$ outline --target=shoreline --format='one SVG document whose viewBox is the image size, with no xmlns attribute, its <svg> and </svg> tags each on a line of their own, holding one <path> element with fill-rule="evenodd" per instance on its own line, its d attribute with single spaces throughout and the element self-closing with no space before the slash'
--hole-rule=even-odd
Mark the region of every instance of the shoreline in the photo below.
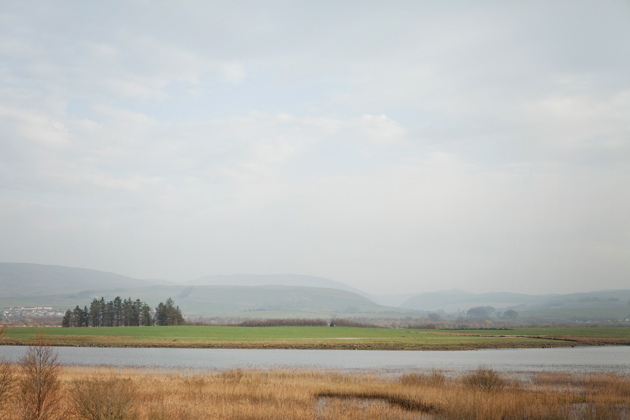
<svg viewBox="0 0 630 420">
<path fill-rule="evenodd" d="M 580 342 L 557 339 L 553 340 L 536 338 L 537 341 L 494 343 L 487 342 L 452 344 L 448 345 L 440 344 L 421 344 L 386 342 L 328 342 L 306 343 L 282 342 L 151 342 L 141 342 L 127 343 L 115 342 L 105 343 L 101 342 L 87 343 L 82 343 L 53 340 L 47 340 L 50 345 L 56 347 L 114 348 L 164 348 L 187 349 L 255 349 L 260 350 L 271 349 L 314 350 L 356 350 L 393 351 L 467 351 L 491 349 L 514 349 L 584 347 L 603 346 L 629 346 L 630 343 L 606 342 Z M 0 346 L 27 346 L 32 344 L 33 340 L 0 340 Z"/>
</svg>

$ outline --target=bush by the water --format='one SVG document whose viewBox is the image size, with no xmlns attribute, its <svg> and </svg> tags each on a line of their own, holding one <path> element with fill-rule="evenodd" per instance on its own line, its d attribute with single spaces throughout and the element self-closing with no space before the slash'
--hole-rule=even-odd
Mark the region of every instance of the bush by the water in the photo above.
<svg viewBox="0 0 630 420">
<path fill-rule="evenodd" d="M 485 391 L 497 390 L 501 389 L 506 385 L 506 381 L 502 378 L 500 374 L 493 370 L 482 366 L 479 367 L 479 368 L 463 376 L 462 380 L 465 385 Z"/>
<path fill-rule="evenodd" d="M 435 369 L 425 373 L 413 373 L 405 374 L 400 377 L 400 383 L 404 385 L 418 385 L 438 387 L 445 386 L 447 379 L 443 372 Z"/>
</svg>

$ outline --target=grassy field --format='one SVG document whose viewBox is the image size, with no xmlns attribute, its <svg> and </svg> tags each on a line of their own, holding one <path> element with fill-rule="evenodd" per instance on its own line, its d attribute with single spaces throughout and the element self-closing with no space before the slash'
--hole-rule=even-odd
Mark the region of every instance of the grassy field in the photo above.
<svg viewBox="0 0 630 420">
<path fill-rule="evenodd" d="M 220 419 L 224 420 L 301 419 L 357 420 L 362 419 L 417 419 L 438 420 L 476 419 L 480 420 L 519 419 L 539 420 L 546 419 L 626 419 L 630 409 L 630 378 L 622 375 L 595 374 L 532 373 L 525 377 L 510 377 L 484 368 L 452 377 L 437 371 L 392 376 L 374 373 L 346 374 L 313 370 L 250 370 L 210 371 L 193 375 L 189 372 L 166 372 L 153 370 L 64 367 L 55 376 L 54 381 L 60 385 L 48 394 L 48 399 L 56 398 L 53 414 L 65 414 L 75 419 L 118 418 L 145 420 L 187 420 Z M 24 399 L 15 386 L 6 397 L 7 404 L 0 406 L 0 417 L 18 420 Z M 14 365 L 15 381 L 21 381 L 30 378 Z"/>
<path fill-rule="evenodd" d="M 555 336 L 576 337 L 613 338 L 630 339 L 630 327 L 626 328 L 620 327 L 590 327 L 586 328 L 572 327 L 557 327 L 552 328 L 516 328 L 508 330 L 461 330 L 457 332 L 464 332 L 468 334 L 497 334 L 509 336 L 520 336 L 524 335 L 531 336 Z"/>
<path fill-rule="evenodd" d="M 386 350 L 462 350 L 487 348 L 550 347 L 578 345 L 630 345 L 630 328 L 548 328 L 501 330 L 433 330 L 327 327 L 239 327 L 217 326 L 174 326 L 164 327 L 42 328 L 52 345 L 64 346 L 154 347 L 211 348 L 284 348 L 307 349 L 363 349 Z M 4 337 L 0 338 L 0 345 L 24 345 L 34 339 L 38 330 L 34 328 L 9 328 Z"/>
</svg>

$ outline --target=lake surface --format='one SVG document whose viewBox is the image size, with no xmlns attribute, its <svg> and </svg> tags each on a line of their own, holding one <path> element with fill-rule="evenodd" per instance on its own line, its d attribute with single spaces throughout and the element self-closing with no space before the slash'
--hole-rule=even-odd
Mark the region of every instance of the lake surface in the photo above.
<svg viewBox="0 0 630 420">
<path fill-rule="evenodd" d="M 57 347 L 60 363 L 71 365 L 108 365 L 120 367 L 155 367 L 167 369 L 179 368 L 201 370 L 241 368 L 258 368 L 297 367 L 355 371 L 375 370 L 396 373 L 425 370 L 433 368 L 455 371 L 474 369 L 482 365 L 505 372 L 537 371 L 549 370 L 571 372 L 613 372 L 630 374 L 630 346 L 611 346 L 607 347 L 588 347 L 536 349 L 498 349 L 467 351 L 410 351 L 312 350 L 244 349 L 184 349 L 162 348 L 113 348 Z M 0 346 L 0 357 L 16 362 L 27 349 L 22 346 Z"/>
</svg>

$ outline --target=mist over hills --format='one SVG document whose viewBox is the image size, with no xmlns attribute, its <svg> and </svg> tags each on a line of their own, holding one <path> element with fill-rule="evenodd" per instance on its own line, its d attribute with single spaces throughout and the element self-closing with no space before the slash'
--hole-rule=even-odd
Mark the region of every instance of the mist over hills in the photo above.
<svg viewBox="0 0 630 420">
<path fill-rule="evenodd" d="M 485 306 L 508 307 L 518 305 L 526 305 L 552 299 L 559 295 L 531 295 L 516 293 L 498 292 L 477 294 L 460 290 L 452 290 L 450 291 L 445 291 L 421 293 L 410 298 L 401 304 L 400 307 L 410 309 L 430 311 L 431 310 L 444 310 L 448 312 L 456 310 L 466 310 L 473 306 Z"/>
<path fill-rule="evenodd" d="M 286 274 L 264 275 L 240 274 L 234 275 L 212 275 L 184 282 L 184 284 L 193 285 L 205 285 L 242 286 L 270 286 L 274 285 L 306 287 L 317 287 L 345 290 L 369 298 L 369 294 L 360 290 L 340 282 L 320 277 L 304 275 Z"/>
<path fill-rule="evenodd" d="M 4 297 L 14 297 L 40 295 L 52 295 L 66 293 L 74 293 L 86 290 L 98 290 L 127 289 L 133 287 L 143 287 L 158 284 L 171 283 L 167 281 L 149 280 L 143 280 L 103 271 L 81 268 L 52 265 L 47 265 L 24 263 L 0 263 L 0 295 Z"/>
<path fill-rule="evenodd" d="M 162 280 L 143 280 L 96 270 L 60 266 L 14 263 L 0 263 L 0 306 L 53 306 L 57 309 L 89 304 L 90 299 L 104 297 L 111 300 L 116 296 L 139 298 L 153 305 L 172 297 L 188 316 L 209 316 L 229 312 L 262 310 L 304 311 L 339 313 L 393 311 L 398 309 L 380 305 L 367 298 L 363 292 L 339 282 L 311 276 L 288 275 L 266 276 L 243 275 L 229 276 L 210 276 L 177 285 Z"/>
<path fill-rule="evenodd" d="M 340 282 L 321 277 L 305 275 L 289 274 L 261 275 L 243 274 L 238 275 L 212 275 L 185 282 L 185 284 L 196 285 L 213 285 L 236 286 L 263 286 L 276 285 L 339 289 L 355 293 L 381 305 L 396 307 L 414 295 L 413 294 L 393 295 L 374 295 Z"/>
<path fill-rule="evenodd" d="M 339 289 L 296 286 L 268 285 L 258 286 L 236 286 L 204 285 L 180 286 L 156 286 L 147 288 L 133 289 L 125 291 L 135 296 L 141 296 L 149 302 L 158 302 L 172 297 L 185 314 L 195 316 L 206 316 L 245 311 L 303 311 L 333 313 L 346 313 L 391 311 L 397 309 L 384 307 L 358 294 Z"/>
<path fill-rule="evenodd" d="M 459 290 L 431 292 L 419 294 L 402 303 L 399 307 L 414 310 L 430 311 L 443 310 L 447 312 L 464 311 L 475 306 L 491 306 L 502 309 L 507 308 L 514 308 L 525 310 L 557 308 L 564 307 L 583 307 L 587 304 L 605 306 L 626 306 L 630 297 L 630 290 L 610 290 L 565 294 L 530 295 L 526 294 L 501 292 L 482 293 L 478 294 Z"/>
<path fill-rule="evenodd" d="M 578 322 L 609 321 L 630 318 L 630 290 L 606 290 L 581 293 L 561 294 L 531 295 L 515 293 L 486 293 L 476 294 L 458 290 L 424 293 L 414 296 L 403 303 L 400 307 L 410 310 L 429 312 L 443 311 L 458 316 L 466 316 L 466 311 L 474 307 L 492 307 L 499 311 L 514 309 L 524 318 L 535 319 L 546 322 Z"/>
<path fill-rule="evenodd" d="M 17 306 L 52 306 L 59 309 L 88 304 L 94 297 L 112 299 L 116 296 L 139 298 L 153 305 L 172 297 L 187 316 L 210 316 L 247 311 L 289 311 L 294 317 L 296 312 L 308 312 L 350 314 L 406 313 L 420 315 L 442 310 L 448 313 L 464 315 L 469 308 L 480 306 L 490 306 L 498 310 L 515 309 L 520 313 L 534 314 L 557 320 L 621 318 L 630 314 L 630 290 L 609 290 L 584 293 L 535 295 L 501 292 L 479 294 L 458 290 L 422 293 L 415 295 L 375 296 L 340 282 L 316 276 L 288 274 L 270 275 L 216 275 L 204 277 L 177 284 L 163 280 L 138 279 L 113 273 L 89 269 L 49 265 L 14 263 L 0 263 L 0 307 Z"/>
</svg>

